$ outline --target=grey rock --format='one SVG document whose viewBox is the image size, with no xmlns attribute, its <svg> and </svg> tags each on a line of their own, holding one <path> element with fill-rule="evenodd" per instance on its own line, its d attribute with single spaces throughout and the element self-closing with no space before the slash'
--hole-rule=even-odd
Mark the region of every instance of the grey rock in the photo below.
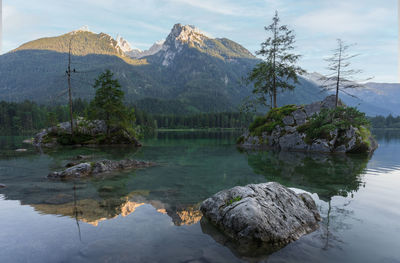
<svg viewBox="0 0 400 263">
<path fill-rule="evenodd" d="M 259 148 L 260 146 L 267 147 L 272 149 L 290 151 L 305 151 L 331 153 L 331 152 L 340 153 L 371 153 L 379 146 L 374 138 L 362 138 L 358 129 L 352 126 L 346 130 L 340 129 L 336 129 L 330 132 L 329 136 L 320 138 L 311 143 L 306 138 L 306 134 L 299 131 L 300 126 L 308 122 L 314 114 L 318 113 L 325 108 L 331 109 L 335 107 L 335 95 L 328 97 L 322 101 L 303 106 L 298 106 L 296 110 L 284 117 L 282 121 L 284 125 L 283 127 L 277 125 L 271 133 L 266 133 L 259 137 L 252 135 L 248 132 L 243 135 L 245 143 L 240 145 L 249 148 Z M 340 100 L 338 106 L 345 106 Z"/>
<path fill-rule="evenodd" d="M 330 132 L 330 136 L 329 145 L 331 148 L 335 146 L 334 145 L 336 144 L 337 137 L 338 139 L 338 129 L 334 129 L 336 130 Z"/>
<path fill-rule="evenodd" d="M 347 142 L 346 148 L 346 152 L 348 152 L 353 151 L 356 146 L 357 139 L 356 137 L 352 137 L 348 143 Z"/>
<path fill-rule="evenodd" d="M 104 160 L 92 163 L 81 163 L 68 168 L 66 170 L 59 172 L 53 172 L 48 175 L 49 178 L 78 178 L 91 176 L 95 176 L 106 173 L 120 170 L 135 169 L 150 167 L 155 165 L 154 163 L 127 159 L 127 160 L 116 161 Z"/>
<path fill-rule="evenodd" d="M 0 190 L 2 188 L 6 188 L 6 185 L 4 184 L 0 184 Z"/>
<path fill-rule="evenodd" d="M 279 145 L 280 149 L 285 150 L 306 150 L 310 147 L 304 142 L 302 135 L 296 131 L 295 133 L 287 134 L 283 136 L 279 139 Z"/>
<path fill-rule="evenodd" d="M 318 223 L 321 219 L 314 201 L 308 194 L 302 194 L 298 195 L 293 191 L 277 183 L 267 183 L 255 185 L 254 184 L 243 187 L 239 186 L 228 190 L 221 191 L 203 202 L 200 208 L 204 216 L 214 225 L 231 238 L 246 245 L 254 243 L 265 243 L 274 246 L 283 246 L 298 239 L 304 235 L 313 232 L 319 227 Z"/>
<path fill-rule="evenodd" d="M 289 116 L 285 116 L 283 119 L 283 123 L 287 126 L 291 126 L 295 124 L 295 122 L 293 116 L 287 115 Z"/>
<path fill-rule="evenodd" d="M 310 149 L 311 151 L 318 152 L 331 152 L 331 148 L 326 140 L 321 139 L 317 139 L 319 140 L 314 141 L 311 146 Z"/>
<path fill-rule="evenodd" d="M 297 131 L 297 129 L 295 127 L 291 126 L 285 126 L 284 129 L 287 133 L 293 133 Z"/>
<path fill-rule="evenodd" d="M 76 178 L 88 176 L 91 172 L 92 168 L 90 163 L 82 163 L 77 165 L 76 165 L 69 168 L 61 172 L 54 172 L 49 174 L 48 177 L 55 178 L 59 178 L 74 177 Z"/>
<path fill-rule="evenodd" d="M 336 97 L 335 95 L 331 95 L 324 99 L 321 103 L 321 108 L 324 108 L 331 109 L 335 108 L 336 101 Z M 345 106 L 345 105 L 340 99 L 338 102 L 338 106 Z"/>
<path fill-rule="evenodd" d="M 33 142 L 33 138 L 31 139 L 29 139 L 23 140 L 23 144 L 31 144 L 32 146 Z"/>
<path fill-rule="evenodd" d="M 307 116 L 305 112 L 301 109 L 299 109 L 295 111 L 292 114 L 292 115 L 296 123 L 296 125 L 302 125 L 306 122 Z"/>
<path fill-rule="evenodd" d="M 17 149 L 14 151 L 19 152 L 26 152 L 29 150 L 25 149 Z"/>
<path fill-rule="evenodd" d="M 345 145 L 341 145 L 337 147 L 334 149 L 334 152 L 339 153 L 346 153 L 346 149 L 347 150 Z"/>
<path fill-rule="evenodd" d="M 317 102 L 307 105 L 304 106 L 304 109 L 307 116 L 309 118 L 313 117 L 314 114 L 318 114 L 321 110 L 321 102 Z"/>
</svg>

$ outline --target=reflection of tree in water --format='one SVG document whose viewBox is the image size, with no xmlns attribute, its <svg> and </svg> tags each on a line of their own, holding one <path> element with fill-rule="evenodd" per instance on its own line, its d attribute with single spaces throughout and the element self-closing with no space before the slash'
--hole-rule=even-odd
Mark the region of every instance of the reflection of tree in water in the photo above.
<svg viewBox="0 0 400 263">
<path fill-rule="evenodd" d="M 263 175 L 269 181 L 276 181 L 288 187 L 293 187 L 302 189 L 313 193 L 317 193 L 321 199 L 327 201 L 337 195 L 346 197 L 347 195 L 357 191 L 362 184 L 362 176 L 365 170 L 370 157 L 363 155 L 331 155 L 291 152 L 256 152 L 246 152 L 249 164 L 253 169 L 255 173 Z"/>
<path fill-rule="evenodd" d="M 169 197 L 168 190 L 162 191 L 162 193 L 149 190 L 129 190 L 128 183 L 132 177 L 132 173 L 124 173 L 111 177 L 94 179 L 58 182 L 55 182 L 63 187 L 58 190 L 47 191 L 42 195 L 41 191 L 32 195 L 25 195 L 24 199 L 20 199 L 22 204 L 28 204 L 41 213 L 61 215 L 70 217 L 76 220 L 79 235 L 80 237 L 80 229 L 79 222 L 84 222 L 96 226 L 102 221 L 112 219 L 120 216 L 124 217 L 134 213 L 137 208 L 146 204 L 153 206 L 156 211 L 160 213 L 169 215 L 176 226 L 196 224 L 201 218 L 201 214 L 198 208 L 199 204 L 177 204 L 172 200 L 164 197 Z M 28 197 L 33 197 L 30 201 Z"/>
<path fill-rule="evenodd" d="M 331 242 L 340 243 L 334 234 L 344 228 L 350 227 L 343 222 L 350 217 L 352 213 L 347 207 L 351 201 L 342 205 L 332 204 L 332 197 L 337 196 L 348 197 L 365 185 L 361 177 L 365 172 L 370 157 L 365 155 L 332 155 L 294 152 L 271 152 L 249 151 L 244 153 L 247 155 L 249 164 L 253 169 L 255 173 L 263 175 L 269 181 L 276 181 L 288 187 L 298 188 L 313 193 L 317 193 L 320 199 L 327 202 L 320 202 L 320 211 L 323 218 L 321 233 L 322 245 L 323 250 L 331 248 Z"/>
</svg>

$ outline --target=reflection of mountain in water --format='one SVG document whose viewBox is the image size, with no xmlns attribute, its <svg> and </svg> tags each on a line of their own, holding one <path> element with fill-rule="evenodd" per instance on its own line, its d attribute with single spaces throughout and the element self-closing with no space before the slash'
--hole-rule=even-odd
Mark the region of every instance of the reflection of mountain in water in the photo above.
<svg viewBox="0 0 400 263">
<path fill-rule="evenodd" d="M 171 217 L 174 224 L 178 226 L 183 225 L 189 225 L 197 223 L 202 218 L 200 211 L 195 207 L 184 207 L 177 209 L 171 208 L 168 204 L 164 204 L 156 200 L 146 200 L 146 192 L 148 196 L 148 191 L 137 192 L 138 191 L 130 193 L 127 197 L 100 200 L 88 199 L 79 200 L 75 202 L 71 202 L 56 204 L 30 204 L 36 211 L 47 214 L 52 214 L 66 216 L 77 219 L 78 220 L 96 226 L 102 221 L 112 219 L 120 216 L 124 217 L 134 213 L 137 208 L 147 204 L 153 206 L 156 211 L 163 214 L 167 214 Z M 59 196 L 60 200 L 66 197 L 64 196 Z"/>
<path fill-rule="evenodd" d="M 266 152 L 250 151 L 246 153 L 249 165 L 253 168 L 254 172 L 265 176 L 268 181 L 276 181 L 288 187 L 293 187 L 302 189 L 313 193 L 317 193 L 322 200 L 329 200 L 335 195 L 345 196 L 358 190 L 363 183 L 361 177 L 364 173 L 370 157 L 363 155 L 332 155 L 292 152 Z"/>
</svg>

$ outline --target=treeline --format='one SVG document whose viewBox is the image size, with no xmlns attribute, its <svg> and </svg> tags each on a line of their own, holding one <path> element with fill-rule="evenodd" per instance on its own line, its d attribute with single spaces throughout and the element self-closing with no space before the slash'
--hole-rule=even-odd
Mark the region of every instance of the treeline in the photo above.
<svg viewBox="0 0 400 263">
<path fill-rule="evenodd" d="M 141 120 L 140 112 L 138 112 L 137 117 L 137 121 L 153 128 L 157 129 L 184 129 L 188 128 L 195 129 L 222 128 L 243 128 L 247 127 L 253 120 L 253 115 L 236 112 L 210 113 L 204 113 L 185 116 L 181 115 L 147 115 L 148 120 Z M 153 124 L 151 127 L 151 121 Z"/>
<path fill-rule="evenodd" d="M 0 134 L 16 134 L 31 133 L 43 128 L 55 125 L 60 122 L 68 121 L 69 117 L 69 111 L 68 106 L 64 105 L 45 106 L 29 101 L 25 101 L 21 103 L 7 102 L 2 101 L 0 104 Z M 74 111 L 76 115 L 82 115 L 88 106 L 87 102 L 80 99 L 73 101 Z"/>
<path fill-rule="evenodd" d="M 400 116 L 395 117 L 391 115 L 390 115 L 387 117 L 382 116 L 370 117 L 371 126 L 374 128 L 400 128 Z"/>
<path fill-rule="evenodd" d="M 30 134 L 47 127 L 53 126 L 61 122 L 65 122 L 69 120 L 69 107 L 66 105 L 41 105 L 30 101 L 26 101 L 21 103 L 7 102 L 2 101 L 0 104 L 0 134 Z M 163 114 L 152 115 L 135 108 L 136 121 L 136 125 L 140 125 L 146 131 L 160 128 L 165 129 L 184 129 L 193 128 L 197 129 L 208 128 L 240 128 L 247 127 L 253 119 L 252 114 L 241 114 L 236 112 L 216 113 L 208 113 L 189 115 L 185 116 L 181 115 L 161 115 Z M 73 101 L 74 116 L 86 116 L 89 104 L 86 100 L 77 99 Z"/>
</svg>

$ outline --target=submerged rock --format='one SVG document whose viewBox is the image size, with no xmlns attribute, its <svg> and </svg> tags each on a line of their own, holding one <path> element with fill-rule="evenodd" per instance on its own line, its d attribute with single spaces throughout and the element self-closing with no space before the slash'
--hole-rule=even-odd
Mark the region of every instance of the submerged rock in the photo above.
<svg viewBox="0 0 400 263">
<path fill-rule="evenodd" d="M 26 152 L 29 150 L 25 149 L 17 149 L 14 151 L 19 152 Z"/>
<path fill-rule="evenodd" d="M 86 163 L 88 162 L 78 164 L 68 168 L 66 170 L 59 172 L 53 172 L 48 175 L 49 178 L 79 178 L 100 175 L 109 172 L 117 171 L 119 170 L 134 169 L 150 167 L 155 165 L 154 163 L 127 159 L 127 160 L 116 161 L 104 160 L 96 162 L 90 163 Z"/>
<path fill-rule="evenodd" d="M 318 223 L 321 219 L 315 203 L 309 194 L 297 194 L 293 191 L 277 183 L 266 183 L 248 185 L 243 187 L 239 186 L 228 190 L 221 191 L 203 202 L 200 208 L 205 218 L 225 234 L 240 244 L 241 250 L 252 249 L 255 247 L 266 246 L 270 248 L 280 248 L 306 234 L 313 232 L 319 227 Z"/>
<path fill-rule="evenodd" d="M 329 131 L 320 132 L 321 135 L 309 138 L 307 134 L 310 124 L 316 116 L 326 109 L 331 110 L 335 109 L 335 96 L 333 95 L 320 102 L 316 102 L 305 106 L 288 105 L 280 108 L 274 109 L 266 116 L 262 117 L 250 126 L 250 131 L 245 132 L 238 141 L 239 146 L 252 149 L 269 148 L 276 150 L 293 151 L 321 152 L 326 153 L 372 153 L 378 146 L 377 142 L 372 136 L 368 128 L 363 126 L 354 127 L 352 122 L 348 120 L 346 125 L 340 124 L 344 122 L 343 117 L 332 119 L 336 122 L 329 127 L 325 126 Z M 345 109 L 349 109 L 340 101 L 339 106 Z"/>
</svg>

